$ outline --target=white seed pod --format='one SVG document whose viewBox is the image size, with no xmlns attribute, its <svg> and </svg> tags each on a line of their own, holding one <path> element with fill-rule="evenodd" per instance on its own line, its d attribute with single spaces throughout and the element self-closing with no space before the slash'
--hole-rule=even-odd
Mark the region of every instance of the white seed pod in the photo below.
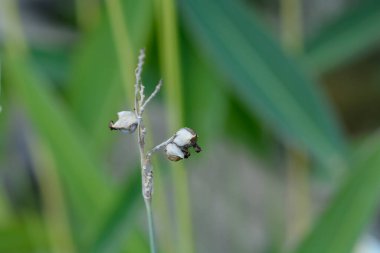
<svg viewBox="0 0 380 253">
<path fill-rule="evenodd" d="M 192 129 L 188 128 L 181 128 L 181 129 L 177 131 L 173 140 L 173 143 L 177 144 L 180 147 L 186 147 L 193 146 L 194 142 L 195 144 L 197 140 L 197 135 Z"/>
<path fill-rule="evenodd" d="M 170 143 L 166 145 L 165 150 L 167 156 L 169 160 L 174 161 L 178 161 L 184 158 L 185 156 L 183 152 L 181 150 L 177 145 L 173 143 Z"/>
<path fill-rule="evenodd" d="M 119 130 L 126 133 L 132 133 L 136 130 L 138 123 L 135 113 L 134 113 L 130 111 L 120 111 L 122 112 L 118 112 L 118 119 L 115 123 L 112 121 L 110 122 L 109 127 L 112 130 Z"/>
</svg>

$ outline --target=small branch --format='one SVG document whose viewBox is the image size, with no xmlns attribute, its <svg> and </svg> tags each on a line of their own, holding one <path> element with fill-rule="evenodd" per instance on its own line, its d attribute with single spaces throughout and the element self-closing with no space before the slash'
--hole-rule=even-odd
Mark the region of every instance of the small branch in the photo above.
<svg viewBox="0 0 380 253">
<path fill-rule="evenodd" d="M 141 107 L 141 114 L 145 109 L 146 105 L 149 103 L 152 98 L 156 96 L 156 95 L 159 91 L 162 85 L 162 80 L 160 80 L 158 84 L 156 86 L 154 91 L 153 92 L 143 104 Z"/>
<path fill-rule="evenodd" d="M 144 92 L 145 88 L 145 87 L 142 83 L 141 81 L 140 86 L 140 96 L 139 103 L 140 113 L 141 115 L 143 111 L 141 109 L 144 102 L 145 96 Z"/>
<path fill-rule="evenodd" d="M 174 138 L 174 136 L 171 137 L 167 140 L 156 146 L 149 151 L 146 156 L 146 160 L 150 160 L 151 157 L 153 153 L 157 152 L 159 150 L 171 142 Z"/>
</svg>

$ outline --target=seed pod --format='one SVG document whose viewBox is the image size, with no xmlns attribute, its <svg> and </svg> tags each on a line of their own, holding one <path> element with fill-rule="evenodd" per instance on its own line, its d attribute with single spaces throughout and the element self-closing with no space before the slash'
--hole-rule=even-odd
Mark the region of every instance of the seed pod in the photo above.
<svg viewBox="0 0 380 253">
<path fill-rule="evenodd" d="M 177 145 L 173 143 L 170 143 L 166 145 L 165 150 L 167 156 L 169 160 L 174 161 L 178 161 L 186 157 L 185 156 L 185 155 Z"/>
<path fill-rule="evenodd" d="M 177 131 L 173 140 L 173 143 L 177 144 L 180 147 L 188 147 L 193 146 L 193 143 L 196 143 L 197 139 L 197 135 L 192 129 L 188 128 L 181 128 L 181 129 Z"/>
<path fill-rule="evenodd" d="M 112 120 L 109 124 L 110 131 L 111 130 L 119 130 L 125 133 L 132 133 L 136 130 L 138 123 L 135 113 L 134 113 L 130 111 L 120 111 L 122 112 L 118 112 L 118 120 L 114 123 Z"/>
<path fill-rule="evenodd" d="M 177 144 L 178 147 L 185 148 L 188 153 L 188 147 L 193 147 L 196 152 L 199 153 L 201 150 L 200 146 L 197 143 L 197 139 L 198 137 L 194 130 L 193 130 L 189 128 L 181 128 L 181 129 L 177 131 L 173 140 L 173 143 Z"/>
</svg>

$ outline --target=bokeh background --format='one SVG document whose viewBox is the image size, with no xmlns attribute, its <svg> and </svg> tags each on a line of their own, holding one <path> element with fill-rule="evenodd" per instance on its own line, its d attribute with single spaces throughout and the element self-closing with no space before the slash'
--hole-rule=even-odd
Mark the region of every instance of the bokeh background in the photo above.
<svg viewBox="0 0 380 253">
<path fill-rule="evenodd" d="M 109 120 L 115 120 L 117 111 L 132 109 L 134 74 L 139 48 L 145 48 L 147 56 L 143 76 L 147 92 L 151 92 L 160 78 L 164 80 L 163 88 L 145 112 L 148 132 L 147 148 L 164 140 L 184 125 L 196 129 L 203 151 L 177 163 L 169 162 L 163 154 L 157 154 L 154 161 L 155 189 L 153 206 L 159 252 L 172 253 L 215 252 L 380 253 L 380 225 L 378 211 L 380 199 L 380 137 L 377 131 L 380 125 L 380 2 L 376 0 L 277 0 L 209 0 L 103 0 L 0 0 L 0 59 L 1 63 L 0 126 L 0 253 L 42 252 L 65 253 L 82 252 L 148 252 L 149 248 L 136 142 L 136 136 L 110 132 L 108 126 Z"/>
</svg>

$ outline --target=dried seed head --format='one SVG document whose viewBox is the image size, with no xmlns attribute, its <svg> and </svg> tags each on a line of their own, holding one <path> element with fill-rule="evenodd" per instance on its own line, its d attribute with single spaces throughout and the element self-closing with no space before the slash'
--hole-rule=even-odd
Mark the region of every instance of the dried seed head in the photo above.
<svg viewBox="0 0 380 253">
<path fill-rule="evenodd" d="M 188 128 L 182 128 L 176 132 L 174 136 L 170 139 L 170 142 L 167 142 L 165 149 L 167 155 L 169 159 L 170 160 L 174 161 L 178 161 L 182 159 L 190 157 L 191 154 L 189 150 L 190 146 L 191 148 L 192 146 L 197 153 L 201 151 L 201 148 L 198 146 L 197 141 L 197 135 L 192 129 Z"/>
<path fill-rule="evenodd" d="M 167 156 L 169 160 L 174 161 L 178 161 L 184 158 L 185 158 L 185 154 L 183 152 L 177 145 L 173 143 L 170 143 L 166 145 L 165 150 Z"/>
<path fill-rule="evenodd" d="M 118 112 L 118 120 L 114 123 L 112 120 L 109 124 L 109 128 L 112 130 L 119 130 L 126 133 L 132 133 L 136 130 L 138 123 L 135 113 L 134 113 L 130 111 L 120 111 L 122 112 Z"/>
<path fill-rule="evenodd" d="M 173 143 L 177 144 L 180 147 L 189 147 L 194 145 L 195 142 L 196 144 L 197 139 L 197 135 L 192 129 L 188 128 L 181 128 L 181 129 L 177 131 L 173 140 Z"/>
<path fill-rule="evenodd" d="M 196 152 L 199 153 L 201 150 L 200 146 L 197 143 L 198 136 L 197 135 L 194 130 L 193 130 L 189 128 L 180 128 L 182 129 L 178 130 L 174 136 L 173 143 L 174 143 L 183 150 L 185 147 L 187 153 L 189 147 L 193 147 Z"/>
</svg>

